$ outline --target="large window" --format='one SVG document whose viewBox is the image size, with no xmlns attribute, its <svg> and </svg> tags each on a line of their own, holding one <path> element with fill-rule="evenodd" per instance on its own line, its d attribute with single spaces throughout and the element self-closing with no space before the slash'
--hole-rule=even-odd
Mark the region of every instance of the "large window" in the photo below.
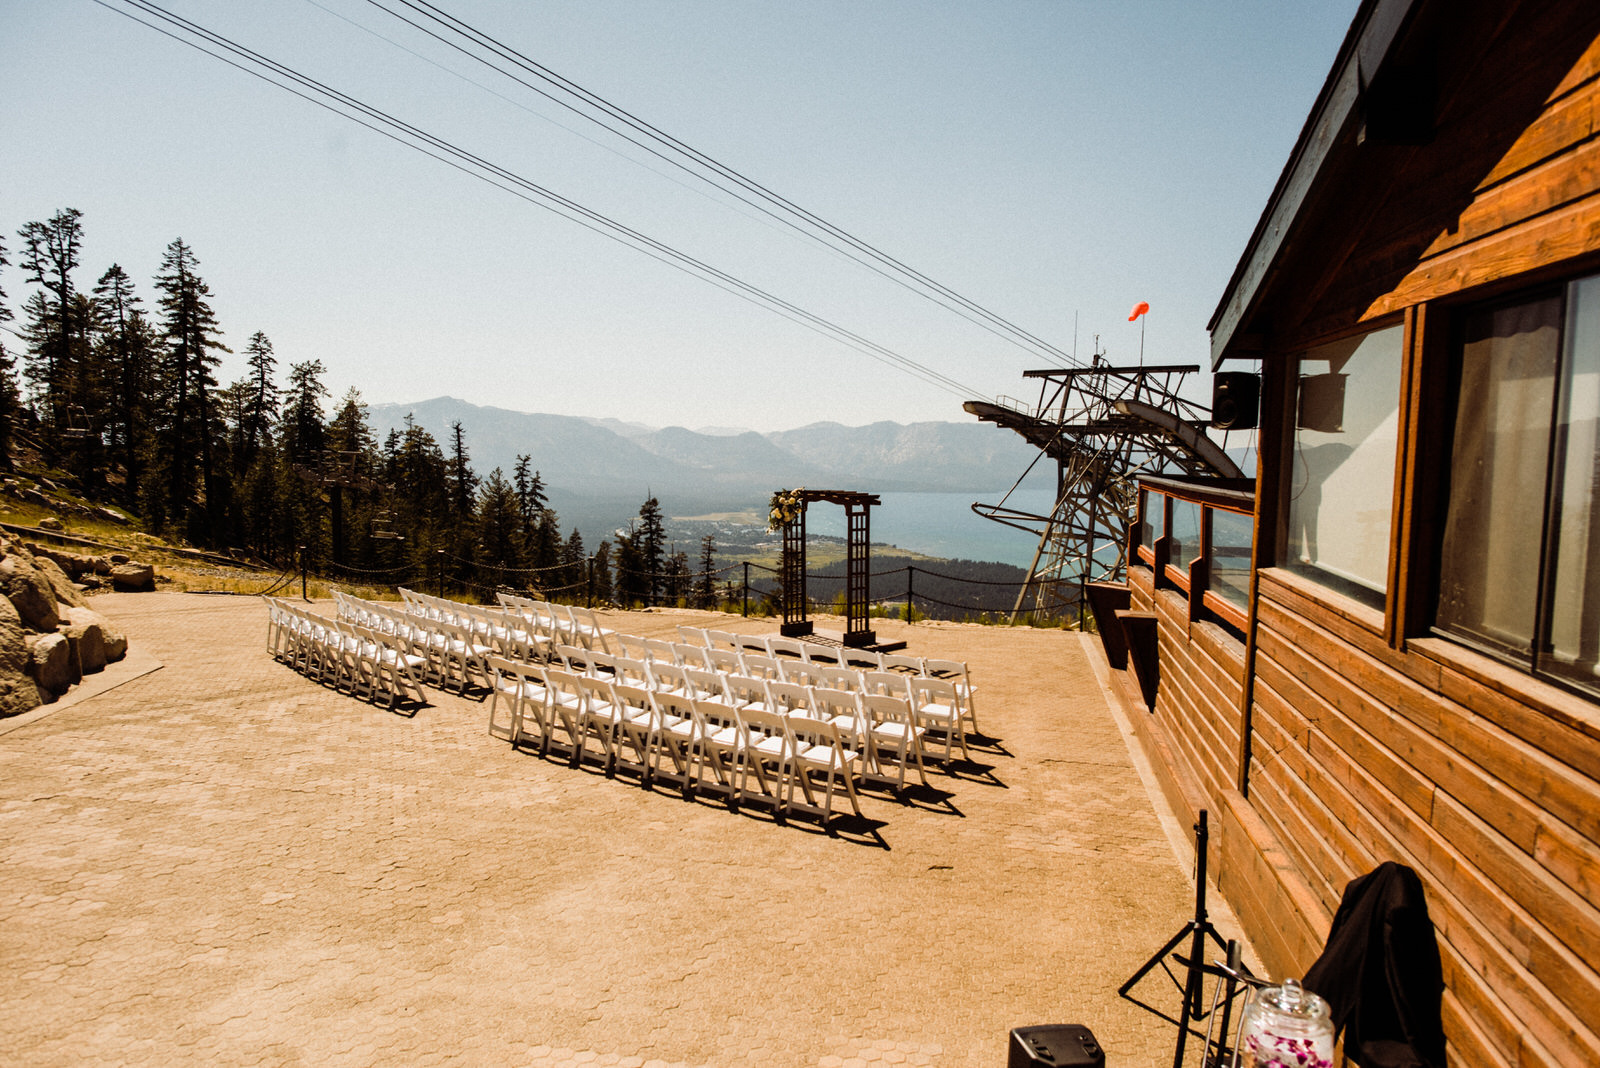
<svg viewBox="0 0 1600 1068">
<path fill-rule="evenodd" d="M 1404 328 L 1396 325 L 1303 352 L 1298 362 L 1290 487 L 1283 566 L 1372 604 L 1382 605 L 1387 582 Z"/>
<path fill-rule="evenodd" d="M 1594 500 L 1600 475 L 1600 275 L 1519 302 L 1478 310 L 1466 317 L 1458 347 L 1459 373 L 1445 523 L 1441 543 L 1437 625 L 1441 630 L 1592 689 L 1600 689 L 1600 529 Z"/>
</svg>

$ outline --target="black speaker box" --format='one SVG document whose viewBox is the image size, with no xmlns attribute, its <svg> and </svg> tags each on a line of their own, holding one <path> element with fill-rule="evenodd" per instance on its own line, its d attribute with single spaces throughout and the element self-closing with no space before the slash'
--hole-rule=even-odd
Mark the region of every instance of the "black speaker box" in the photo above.
<svg viewBox="0 0 1600 1068">
<path fill-rule="evenodd" d="M 1211 427 L 1224 430 L 1247 430 L 1257 427 L 1260 390 L 1260 375 L 1246 372 L 1221 372 L 1214 374 Z"/>
<path fill-rule="evenodd" d="M 1041 1025 L 1013 1029 L 1010 1033 L 1008 1068 L 1037 1068 L 1044 1065 L 1050 1068 L 1105 1068 L 1104 1053 L 1089 1028 L 1082 1025 Z"/>
</svg>

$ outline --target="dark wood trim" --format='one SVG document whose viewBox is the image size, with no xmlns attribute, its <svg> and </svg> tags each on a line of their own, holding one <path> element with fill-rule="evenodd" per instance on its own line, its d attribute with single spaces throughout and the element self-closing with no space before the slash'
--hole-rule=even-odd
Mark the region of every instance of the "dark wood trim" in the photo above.
<svg viewBox="0 0 1600 1068">
<path fill-rule="evenodd" d="M 1179 565 L 1169 563 L 1163 568 L 1165 580 L 1165 587 L 1177 590 L 1187 596 L 1191 588 L 1189 569 L 1184 568 Z"/>
<path fill-rule="evenodd" d="M 1282 527 L 1282 481 L 1289 438 L 1287 412 L 1293 410 L 1294 362 L 1275 359 L 1263 365 L 1262 407 L 1257 466 L 1257 482 L 1250 584 L 1243 632 L 1245 636 L 1244 675 L 1239 704 L 1235 786 L 1243 797 L 1249 797 L 1261 569 L 1274 564 Z"/>
<path fill-rule="evenodd" d="M 1159 640 L 1158 615 L 1152 611 L 1118 610 L 1114 614 L 1121 624 L 1127 641 L 1128 660 L 1134 670 L 1147 711 L 1155 710 L 1159 680 L 1159 664 L 1158 660 Z"/>
<path fill-rule="evenodd" d="M 1256 483 L 1255 479 L 1215 479 L 1186 478 L 1175 476 L 1141 476 L 1138 481 L 1142 490 L 1151 491 L 1207 507 L 1247 514 L 1254 512 Z"/>
<path fill-rule="evenodd" d="M 1413 543 L 1409 527 L 1417 517 L 1414 498 L 1415 460 L 1418 444 L 1417 439 L 1422 430 L 1417 411 L 1418 354 L 1426 309 L 1426 304 L 1406 308 L 1398 407 L 1397 441 L 1385 593 L 1385 641 L 1392 648 L 1402 648 L 1404 633 L 1403 606 L 1408 603 L 1412 578 L 1410 567 Z"/>
<path fill-rule="evenodd" d="M 1203 594 L 1203 606 L 1206 610 L 1242 632 L 1246 631 L 1249 618 L 1248 613 L 1210 589 L 1204 589 Z"/>
</svg>

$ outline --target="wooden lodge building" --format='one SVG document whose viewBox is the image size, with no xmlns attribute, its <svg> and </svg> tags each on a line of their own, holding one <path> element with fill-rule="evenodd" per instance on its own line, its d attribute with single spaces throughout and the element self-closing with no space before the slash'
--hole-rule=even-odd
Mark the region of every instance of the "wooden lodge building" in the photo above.
<svg viewBox="0 0 1600 1068">
<path fill-rule="evenodd" d="M 1144 479 L 1123 610 L 1101 627 L 1145 746 L 1179 814 L 1211 811 L 1213 873 L 1273 977 L 1298 976 L 1320 954 L 1346 882 L 1390 858 L 1416 869 L 1425 885 L 1444 970 L 1443 1018 L 1452 1066 L 1600 1066 L 1600 441 L 1600 2 L 1590 0 L 1366 0 L 1210 324 L 1215 370 L 1260 372 L 1258 477 L 1245 484 Z"/>
</svg>

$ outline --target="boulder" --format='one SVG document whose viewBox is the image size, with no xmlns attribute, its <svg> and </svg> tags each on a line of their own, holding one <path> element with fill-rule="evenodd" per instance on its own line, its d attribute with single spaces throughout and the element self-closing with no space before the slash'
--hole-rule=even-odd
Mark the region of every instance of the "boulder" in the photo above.
<svg viewBox="0 0 1600 1068">
<path fill-rule="evenodd" d="M 155 586 L 155 572 L 152 565 L 129 563 L 115 566 L 111 569 L 110 576 L 112 585 L 115 590 L 125 592 L 140 592 L 153 590 Z"/>
<path fill-rule="evenodd" d="M 67 638 L 81 675 L 96 673 L 104 669 L 108 660 L 103 631 L 98 623 L 90 623 L 82 625 L 63 623 L 59 632 Z"/>
<path fill-rule="evenodd" d="M 127 516 L 109 507 L 97 507 L 92 510 L 91 514 L 95 517 L 121 525 L 128 525 L 131 521 Z"/>
<path fill-rule="evenodd" d="M 30 655 L 20 617 L 8 600 L 0 597 L 0 718 L 19 714 L 30 710 L 41 703 L 41 695 L 35 682 L 28 674 Z"/>
<path fill-rule="evenodd" d="M 0 590 L 13 604 L 25 625 L 30 629 L 41 632 L 53 632 L 59 621 L 56 606 L 57 598 L 51 583 L 26 553 L 12 550 L 0 562 Z"/>
<path fill-rule="evenodd" d="M 72 553 L 24 541 L 23 546 L 37 559 L 45 558 L 53 561 L 74 580 L 85 573 L 108 574 L 112 563 L 107 557 Z"/>
<path fill-rule="evenodd" d="M 131 558 L 127 555 L 122 553 L 112 553 L 109 557 L 109 567 L 130 563 Z M 109 568 L 99 574 L 109 574 Z"/>
<path fill-rule="evenodd" d="M 54 696 L 60 695 L 81 679 L 82 673 L 68 637 L 53 631 L 45 634 L 26 636 L 30 660 L 30 674 L 40 689 Z"/>
<path fill-rule="evenodd" d="M 56 531 L 60 531 L 64 530 L 64 525 L 59 518 L 48 516 L 39 520 L 37 524 L 40 529 Z"/>
<path fill-rule="evenodd" d="M 50 584 L 58 603 L 87 607 L 82 595 L 77 591 L 68 575 L 56 561 L 47 557 L 35 557 L 35 566 Z"/>
<path fill-rule="evenodd" d="M 90 608 L 84 607 L 64 607 L 62 610 L 63 632 L 70 628 L 84 628 L 92 626 L 99 629 L 107 663 L 121 659 L 125 655 L 127 647 L 127 639 L 114 624 Z"/>
</svg>

